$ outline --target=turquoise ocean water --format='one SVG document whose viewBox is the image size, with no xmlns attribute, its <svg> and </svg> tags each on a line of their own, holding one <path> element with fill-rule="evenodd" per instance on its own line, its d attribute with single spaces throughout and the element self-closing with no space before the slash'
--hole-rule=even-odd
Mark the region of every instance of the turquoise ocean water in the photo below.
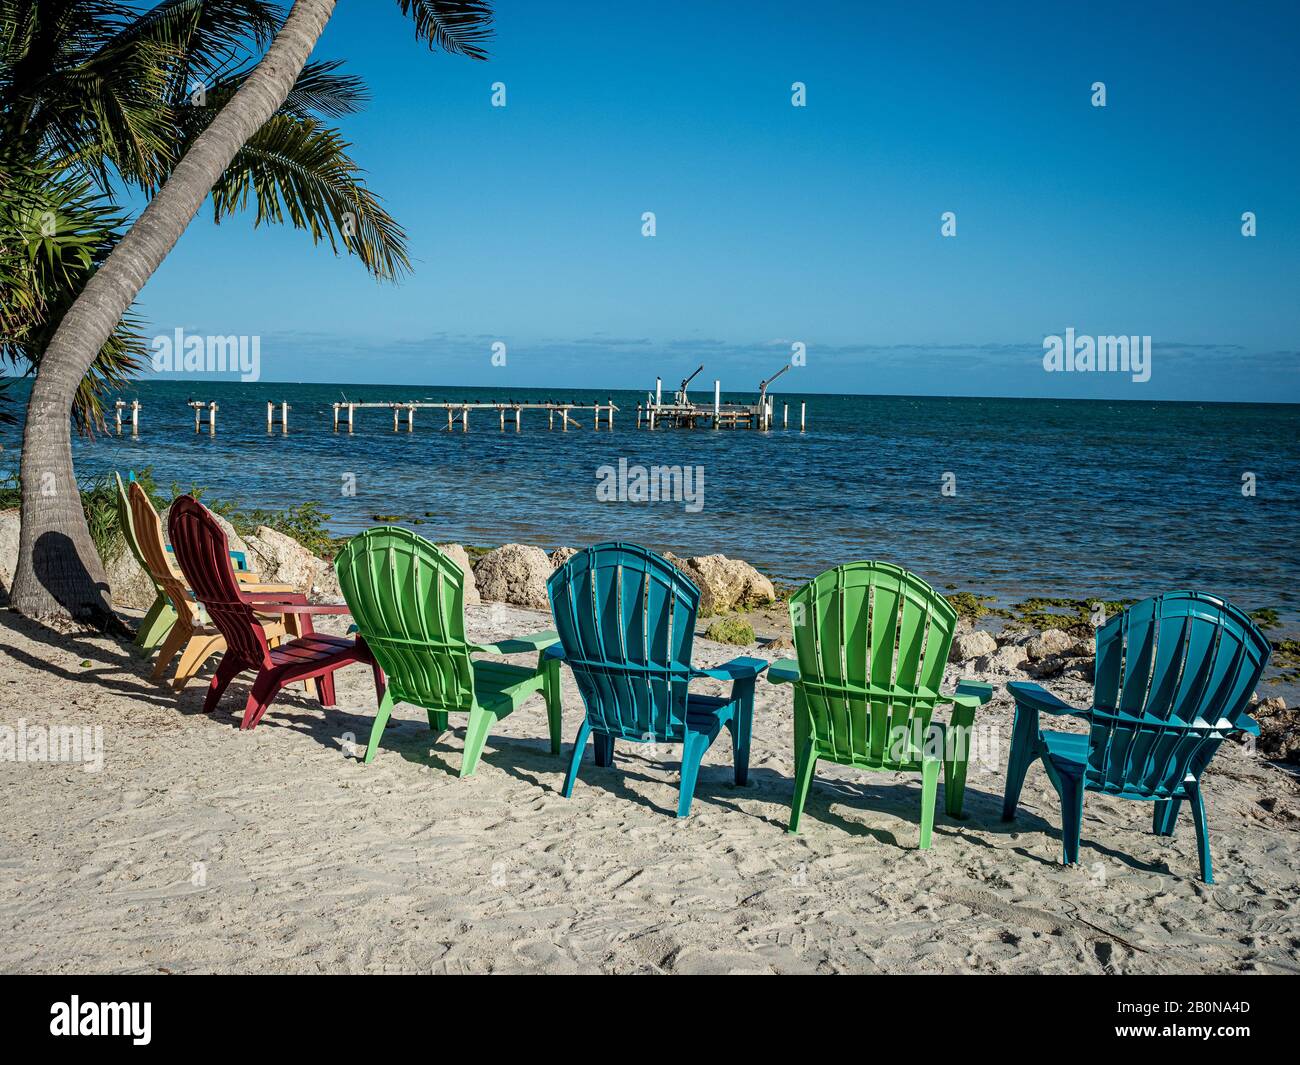
<svg viewBox="0 0 1300 1065">
<path fill-rule="evenodd" d="M 1183 586 L 1217 591 L 1248 607 L 1275 606 L 1292 622 L 1300 612 L 1296 527 L 1300 511 L 1300 406 L 776 394 L 775 431 L 636 430 L 634 406 L 644 393 L 614 392 L 615 429 L 594 431 L 586 414 L 579 430 L 547 432 L 545 413 L 525 413 L 522 433 L 500 431 L 495 413 L 472 414 L 469 433 L 445 432 L 445 414 L 418 412 L 415 433 L 394 432 L 388 410 L 358 411 L 355 433 L 333 433 L 331 404 L 337 400 L 607 399 L 609 392 L 190 381 L 144 381 L 125 395 L 143 402 L 141 436 L 107 437 L 76 444 L 78 474 L 151 467 L 160 485 L 198 483 L 214 497 L 271 509 L 315 499 L 340 533 L 365 528 L 375 515 L 400 515 L 430 539 L 480 544 L 520 541 L 547 546 L 626 538 L 680 554 L 723 553 L 745 558 L 776 576 L 796 581 L 842 561 L 868 557 L 900 562 L 938 587 L 986 591 L 1008 600 L 1030 595 L 1136 597 Z M 703 506 L 693 512 L 681 501 L 599 501 L 598 467 L 633 466 L 692 466 L 703 470 Z M 218 434 L 194 433 L 190 397 L 219 402 Z M 290 434 L 266 433 L 266 401 L 290 401 Z M 12 429 L 1 434 L 0 469 L 16 468 L 19 437 Z M 797 432 L 799 402 L 808 405 L 808 432 Z M 784 403 L 790 403 L 793 430 L 779 428 Z M 1254 474 L 1255 495 L 1242 494 L 1245 474 Z"/>
</svg>

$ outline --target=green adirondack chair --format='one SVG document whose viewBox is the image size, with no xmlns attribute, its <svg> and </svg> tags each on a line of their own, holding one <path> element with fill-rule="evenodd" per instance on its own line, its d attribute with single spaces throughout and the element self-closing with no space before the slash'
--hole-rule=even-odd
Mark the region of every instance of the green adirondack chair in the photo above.
<svg viewBox="0 0 1300 1065">
<path fill-rule="evenodd" d="M 559 755 L 561 721 L 560 662 L 542 659 L 544 650 L 559 640 L 554 630 L 480 646 L 468 642 L 465 635 L 462 570 L 433 544 L 399 526 L 379 526 L 353 537 L 334 561 L 342 592 L 360 635 L 385 674 L 387 686 L 373 726 L 364 761 L 371 763 L 395 702 L 407 702 L 425 708 L 435 735 L 446 731 L 450 712 L 469 713 L 460 777 L 472 775 L 492 727 L 537 692 L 543 694 L 547 709 L 551 753 Z M 526 652 L 538 653 L 536 668 L 472 659 L 474 653 L 505 655 Z"/>
<path fill-rule="evenodd" d="M 119 474 L 115 471 L 117 491 L 117 511 L 118 523 L 128 547 L 143 571 L 148 575 L 155 588 L 155 600 L 140 623 L 135 641 L 136 645 L 146 650 L 152 650 L 164 641 L 177 621 L 177 614 L 166 591 L 153 575 L 154 570 L 147 561 L 137 538 L 127 490 Z"/>
<path fill-rule="evenodd" d="M 956 621 L 955 609 L 922 579 L 896 566 L 864 560 L 823 572 L 791 598 L 790 611 L 797 659 L 775 662 L 767 671 L 771 683 L 793 683 L 796 781 L 788 831 L 796 832 L 818 759 L 865 769 L 922 773 L 921 849 L 930 848 L 939 770 L 944 772 L 946 811 L 955 818 L 961 815 L 969 751 L 969 734 L 977 707 L 992 699 L 992 685 L 971 681 L 959 681 L 955 694 L 939 694 Z M 932 721 L 933 708 L 942 702 L 954 704 L 948 724 Z"/>
</svg>

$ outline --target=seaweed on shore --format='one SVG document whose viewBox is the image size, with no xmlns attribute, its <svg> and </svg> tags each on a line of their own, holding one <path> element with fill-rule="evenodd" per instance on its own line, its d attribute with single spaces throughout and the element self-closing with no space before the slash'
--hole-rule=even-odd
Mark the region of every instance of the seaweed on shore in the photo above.
<svg viewBox="0 0 1300 1065">
<path fill-rule="evenodd" d="M 1273 650 L 1271 665 L 1281 671 L 1276 676 L 1269 678 L 1269 683 L 1300 683 L 1300 639 L 1285 639 L 1271 642 Z"/>
<path fill-rule="evenodd" d="M 1276 608 L 1264 607 L 1249 612 L 1248 615 L 1261 630 L 1266 630 L 1278 627 L 1280 623 L 1280 617 Z"/>
<path fill-rule="evenodd" d="M 958 617 L 975 622 L 986 616 L 1002 617 L 1007 618 L 1012 616 L 1002 608 L 991 607 L 986 604 L 996 602 L 996 597 L 967 592 L 956 592 L 944 596 L 957 612 Z"/>
</svg>

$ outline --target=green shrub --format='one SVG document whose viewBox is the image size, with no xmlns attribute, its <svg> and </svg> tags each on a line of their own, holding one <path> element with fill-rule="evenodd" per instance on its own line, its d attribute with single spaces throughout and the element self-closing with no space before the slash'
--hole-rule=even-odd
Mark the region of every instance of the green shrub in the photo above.
<svg viewBox="0 0 1300 1065">
<path fill-rule="evenodd" d="M 718 642 L 743 646 L 755 643 L 756 639 L 754 631 L 750 623 L 742 618 L 733 616 L 719 618 L 713 621 L 705 631 L 703 635 L 707 638 Z"/>
</svg>

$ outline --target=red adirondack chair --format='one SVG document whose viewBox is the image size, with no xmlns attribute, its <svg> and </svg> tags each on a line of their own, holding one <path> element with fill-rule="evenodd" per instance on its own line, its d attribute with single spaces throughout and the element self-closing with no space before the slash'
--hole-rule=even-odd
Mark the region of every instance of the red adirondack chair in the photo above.
<svg viewBox="0 0 1300 1065">
<path fill-rule="evenodd" d="M 257 670 L 257 676 L 247 702 L 240 729 L 254 729 L 281 688 L 290 683 L 317 677 L 318 697 L 323 707 L 335 705 L 334 670 L 351 663 L 365 663 L 373 668 L 378 698 L 383 698 L 384 677 L 363 641 L 314 633 L 311 615 L 348 613 L 348 607 L 310 604 L 303 593 L 244 591 L 231 565 L 225 533 L 204 506 L 190 496 L 181 496 L 172 505 L 169 520 L 169 535 L 177 561 L 196 599 L 204 606 L 211 621 L 223 635 L 228 646 L 212 679 L 204 705 L 205 712 L 213 712 L 230 681 L 242 671 Z M 298 615 L 301 635 L 276 647 L 270 646 L 258 614 Z"/>
</svg>

